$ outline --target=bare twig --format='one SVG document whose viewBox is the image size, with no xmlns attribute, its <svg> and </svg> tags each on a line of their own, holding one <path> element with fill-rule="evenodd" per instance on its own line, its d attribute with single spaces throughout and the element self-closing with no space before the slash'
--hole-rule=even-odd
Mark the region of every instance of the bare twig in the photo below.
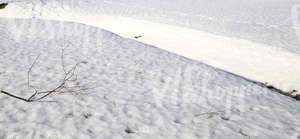
<svg viewBox="0 0 300 139">
<path fill-rule="evenodd" d="M 30 74 L 32 70 L 32 69 L 36 63 L 39 58 L 41 54 L 39 54 L 35 59 L 33 63 L 31 65 L 28 71 L 27 72 L 27 82 L 28 88 L 32 88 L 36 90 L 33 86 L 30 85 Z"/>
<path fill-rule="evenodd" d="M 30 102 L 30 100 L 29 99 L 25 99 L 21 97 L 16 96 L 12 94 L 5 91 L 1 91 L 1 93 L 2 93 L 15 98 L 18 99 L 28 102 Z"/>
<path fill-rule="evenodd" d="M 64 52 L 66 47 L 62 49 L 62 56 L 61 56 L 63 72 L 64 72 L 64 77 L 59 85 L 55 88 L 51 90 L 45 91 L 38 91 L 34 86 L 30 85 L 30 74 L 40 56 L 40 55 L 36 57 L 36 58 L 30 67 L 27 73 L 27 83 L 28 87 L 33 89 L 34 91 L 34 92 L 29 98 L 25 98 L 18 96 L 15 95 L 6 91 L 2 91 L 0 92 L 11 97 L 27 102 L 39 101 L 54 93 L 66 93 L 64 92 L 77 93 L 88 89 L 90 88 L 84 88 L 80 86 L 73 86 L 69 87 L 68 84 L 77 81 L 77 77 L 76 72 L 77 67 L 80 63 L 75 64 L 71 69 L 67 70 L 66 69 L 64 61 Z"/>
</svg>

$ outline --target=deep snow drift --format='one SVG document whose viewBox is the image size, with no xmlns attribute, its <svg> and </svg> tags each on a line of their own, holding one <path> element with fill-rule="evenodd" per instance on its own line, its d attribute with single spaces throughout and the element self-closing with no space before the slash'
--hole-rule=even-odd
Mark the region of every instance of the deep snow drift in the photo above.
<svg viewBox="0 0 300 139">
<path fill-rule="evenodd" d="M 123 38 L 112 33 L 97 28 L 75 23 L 47 21 L 32 19 L 0 19 L 0 84 L 1 90 L 9 91 L 21 96 L 30 96 L 32 90 L 27 90 L 27 70 L 38 54 L 40 57 L 32 71 L 31 83 L 39 89 L 47 89 L 55 87 L 60 81 L 63 72 L 61 68 L 61 48 L 71 44 L 66 50 L 64 58 L 66 66 L 82 61 L 77 70 L 78 79 L 76 85 L 84 85 L 92 89 L 84 91 L 80 95 L 64 94 L 53 95 L 41 102 L 27 103 L 0 94 L 0 138 L 58 138 L 69 139 L 108 138 L 119 139 L 123 138 L 176 139 L 194 139 L 205 138 L 209 139 L 222 138 L 234 138 L 238 139 L 251 137 L 251 139 L 296 139 L 300 137 L 300 103 L 294 99 L 283 95 L 240 77 L 217 69 L 199 62 L 182 57 L 155 47 L 143 44 L 130 39 Z"/>
<path fill-rule="evenodd" d="M 262 2 L 259 0 L 234 0 L 224 1 L 208 0 L 166 1 L 162 2 L 157 0 L 151 1 L 140 1 L 132 0 L 128 1 L 118 0 L 111 1 L 101 0 L 87 0 L 83 1 L 67 0 L 50 0 L 48 1 L 32 0 L 30 1 L 21 1 L 11 2 L 5 9 L 0 11 L 0 17 L 16 18 L 36 18 L 56 20 L 78 22 L 103 28 L 127 38 L 134 38 L 134 36 L 143 36 L 137 39 L 137 40 L 189 58 L 197 60 L 213 66 L 245 77 L 260 82 L 267 83 L 287 92 L 293 90 L 300 90 L 300 65 L 299 44 L 297 31 L 299 36 L 299 26 L 297 2 L 293 0 L 265 0 Z"/>
</svg>

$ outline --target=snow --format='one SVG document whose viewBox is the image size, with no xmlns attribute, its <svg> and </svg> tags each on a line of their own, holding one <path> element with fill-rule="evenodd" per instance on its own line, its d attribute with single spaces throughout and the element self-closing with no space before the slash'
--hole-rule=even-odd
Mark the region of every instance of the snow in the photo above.
<svg viewBox="0 0 300 139">
<path fill-rule="evenodd" d="M 63 75 L 61 49 L 69 45 L 65 50 L 64 61 L 68 68 L 76 63 L 80 62 L 77 71 L 78 79 L 75 84 L 91 88 L 78 94 L 66 93 L 53 95 L 39 102 L 28 103 L 0 94 L 0 138 L 59 138 L 63 139 L 100 138 L 108 138 L 179 139 L 208 138 L 206 139 L 233 138 L 295 139 L 300 138 L 300 112 L 299 101 L 246 78 L 264 81 L 277 85 L 285 89 L 298 88 L 299 55 L 279 47 L 275 47 L 236 38 L 231 38 L 219 36 L 193 29 L 119 16 L 104 14 L 87 14 L 83 11 L 76 11 L 76 3 L 68 7 L 64 1 L 52 1 L 47 4 L 43 1 L 33 1 L 31 2 L 16 2 L 8 5 L 6 9 L 0 11 L 0 22 L 0 90 L 8 91 L 20 96 L 30 96 L 32 91 L 27 86 L 27 70 L 38 55 L 40 56 L 31 73 L 31 84 L 40 90 L 47 90 L 56 87 L 60 82 Z M 84 1 L 90 4 L 98 3 L 95 1 Z M 133 37 L 137 35 L 142 35 L 138 40 Z M 35 2 L 42 2 L 42 8 Z M 208 65 L 220 67 L 225 71 Z"/>
<path fill-rule="evenodd" d="M 269 84 L 287 92 L 293 90 L 300 90 L 300 56 L 298 52 L 299 45 L 287 45 L 290 44 L 297 44 L 297 37 L 293 31 L 289 34 L 290 31 L 282 31 L 273 34 L 282 36 L 283 32 L 287 36 L 293 35 L 293 39 L 280 37 L 279 40 L 275 37 L 261 34 L 268 37 L 264 42 L 270 42 L 273 40 L 280 41 L 289 41 L 283 46 L 278 46 L 272 43 L 272 46 L 264 43 L 257 39 L 253 41 L 236 38 L 221 36 L 216 32 L 213 34 L 201 31 L 190 26 L 185 27 L 165 24 L 160 20 L 154 20 L 145 18 L 141 20 L 139 15 L 132 8 L 113 7 L 121 3 L 116 1 L 112 2 L 102 1 L 98 2 L 94 1 L 79 2 L 71 1 L 53 1 L 41 2 L 35 1 L 33 2 L 18 2 L 10 4 L 6 9 L 0 12 L 0 17 L 35 18 L 75 22 L 87 24 L 105 29 L 115 33 L 123 37 L 134 39 L 134 36 L 142 36 L 137 40 L 189 58 L 197 60 L 232 73 L 240 75 L 249 79 Z M 256 22 L 266 22 L 263 24 L 269 24 L 269 20 L 259 20 L 250 16 L 249 10 L 246 14 L 250 19 Z M 240 19 L 241 16 L 235 17 L 226 17 L 227 13 L 224 18 L 236 21 L 236 17 Z M 166 20 L 174 17 L 168 12 L 162 16 L 167 16 Z M 294 28 L 293 23 L 281 23 L 284 24 L 290 24 L 289 29 Z M 288 7 L 292 7 L 293 1 L 287 3 Z M 217 15 L 207 15 L 208 17 L 217 18 Z M 193 24 L 197 24 L 201 25 L 204 23 L 195 21 Z M 247 30 L 258 30 L 251 26 Z M 256 38 L 263 38 L 255 33 Z M 257 1 L 247 5 L 253 6 Z M 131 2 L 122 5 L 130 6 Z M 241 31 L 232 34 L 243 34 Z M 270 33 L 269 29 L 263 31 Z M 248 4 L 244 0 L 243 5 Z M 285 10 L 284 15 L 289 14 Z M 186 14 L 193 16 L 190 12 Z M 110 10 L 106 9 L 111 6 Z M 139 1 L 135 4 L 139 5 Z M 219 26 L 224 25 L 218 23 Z M 259 29 L 259 31 L 267 28 Z M 175 4 L 180 6 L 180 3 Z M 135 13 L 138 16 L 134 17 Z M 277 25 L 269 25 L 272 26 L 279 26 Z M 174 8 L 178 10 L 181 8 Z M 131 9 L 133 13 L 130 14 Z M 110 3 L 107 5 L 104 3 Z M 283 18 L 281 15 L 279 18 Z"/>
<path fill-rule="evenodd" d="M 34 19 L 1 19 L 1 45 L 0 49 L 1 55 L 0 63 L 1 75 L 1 90 L 13 92 L 21 96 L 30 96 L 30 91 L 27 87 L 27 70 L 36 57 L 41 55 L 33 70 L 31 83 L 39 89 L 51 89 L 59 83 L 63 73 L 61 67 L 61 49 L 70 41 L 72 45 L 66 49 L 65 62 L 69 66 L 80 61 L 86 61 L 78 66 L 78 84 L 83 84 L 92 89 L 77 95 L 73 95 L 69 93 L 53 95 L 41 102 L 27 103 L 2 95 L 0 103 L 1 110 L 0 133 L 1 138 L 92 138 L 206 138 L 241 138 L 246 135 L 255 138 L 296 138 L 300 136 L 299 119 L 300 113 L 299 101 L 268 89 L 261 85 L 235 75 L 217 69 L 212 67 L 162 50 L 130 39 L 126 39 L 106 31 L 97 28 L 75 23 L 47 21 Z M 19 34 L 15 34 L 12 23 L 18 25 Z M 55 35 L 44 29 L 50 26 Z M 126 133 L 127 129 L 135 133 Z"/>
</svg>

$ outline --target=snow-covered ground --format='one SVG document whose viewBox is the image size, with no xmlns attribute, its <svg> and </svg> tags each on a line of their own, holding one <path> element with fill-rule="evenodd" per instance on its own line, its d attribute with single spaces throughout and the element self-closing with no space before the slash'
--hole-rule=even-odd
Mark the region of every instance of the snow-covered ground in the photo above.
<svg viewBox="0 0 300 139">
<path fill-rule="evenodd" d="M 0 89 L 20 96 L 29 97 L 33 91 L 27 87 L 27 71 L 38 55 L 39 57 L 30 74 L 30 83 L 40 90 L 49 90 L 59 85 L 63 75 L 62 64 L 69 68 L 80 61 L 76 73 L 78 78 L 73 85 L 82 86 L 89 88 L 77 94 L 67 93 L 53 95 L 39 102 L 28 103 L 0 94 L 0 138 L 33 138 L 37 139 L 44 138 L 76 139 L 89 138 L 112 138 L 187 139 L 210 138 L 293 139 L 300 139 L 300 103 L 291 97 L 286 96 L 275 90 L 269 89 L 263 85 L 248 79 L 252 79 L 273 84 L 284 90 L 299 89 L 300 78 L 299 73 L 300 69 L 298 48 L 294 45 L 297 41 L 293 33 L 287 33 L 286 37 L 293 36 L 285 45 L 272 45 L 277 41 L 276 37 L 267 44 L 264 39 L 259 37 L 257 32 L 248 35 L 254 39 L 247 40 L 247 33 L 240 36 L 231 34 L 239 33 L 229 29 L 223 32 L 214 32 L 213 26 L 206 32 L 201 31 L 202 20 L 191 20 L 191 24 L 181 25 L 186 19 L 177 17 L 179 11 L 183 16 L 193 18 L 206 10 L 203 5 L 198 12 L 196 5 L 200 5 L 195 1 L 189 0 L 182 2 L 178 0 L 173 2 L 143 1 L 132 0 L 126 1 L 119 0 L 109 1 L 35 0 L 31 1 L 13 1 L 4 9 L 0 10 L 0 26 Z M 275 4 L 270 0 L 265 0 L 270 6 L 262 5 L 258 12 L 268 7 L 270 11 L 262 12 L 263 14 L 247 19 L 247 10 L 236 17 L 225 8 L 222 16 L 218 16 L 218 12 L 207 12 L 205 18 L 215 21 L 213 17 L 226 17 L 235 22 L 239 20 L 257 22 L 262 22 L 267 25 L 286 23 L 285 17 L 288 13 L 287 9 L 293 7 L 294 1 L 290 0 L 283 4 L 282 0 L 277 0 Z M 275 15 L 278 19 L 267 17 L 277 6 L 283 7 L 280 15 Z M 222 1 L 212 0 L 218 8 L 222 8 Z M 236 4 L 234 0 L 229 0 L 227 9 L 231 6 Z M 259 1 L 253 0 L 250 4 L 253 9 Z M 61 52 L 66 46 L 64 57 L 62 62 Z M 269 34 L 268 30 L 264 30 L 262 36 Z M 137 40 L 145 43 L 137 42 L 134 37 L 141 35 Z M 245 0 L 241 0 L 246 5 L 250 6 Z M 209 4 L 209 0 L 203 0 L 204 3 Z M 274 23 L 268 20 L 274 19 Z"/>
<path fill-rule="evenodd" d="M 59 84 L 63 74 L 61 56 L 61 49 L 71 43 L 65 50 L 64 63 L 68 67 L 78 62 L 83 62 L 78 67 L 76 85 L 83 85 L 91 89 L 74 96 L 70 93 L 53 95 L 40 102 L 26 103 L 4 95 L 0 95 L 0 138 L 40 138 L 58 138 L 62 139 L 75 138 L 150 138 L 190 139 L 207 138 L 261 138 L 296 139 L 300 137 L 300 103 L 296 100 L 241 77 L 225 72 L 199 62 L 170 53 L 161 49 L 140 43 L 130 39 L 126 39 L 104 30 L 97 28 L 75 23 L 47 21 L 32 19 L 0 19 L 0 48 L 1 90 L 12 92 L 20 96 L 30 96 L 32 91 L 27 88 L 27 71 L 37 56 L 41 55 L 31 73 L 31 82 L 36 88 L 45 90 L 53 88 Z M 50 26 L 55 33 L 54 35 L 49 31 L 44 29 Z M 14 30 L 12 23 L 18 26 Z"/>
<path fill-rule="evenodd" d="M 146 43 L 180 55 L 200 61 L 213 66 L 242 76 L 260 82 L 267 83 L 287 92 L 293 90 L 300 90 L 300 64 L 299 41 L 296 34 L 299 30 L 299 25 L 293 19 L 297 19 L 297 4 L 294 0 L 282 1 L 282 0 L 270 1 L 266 0 L 264 4 L 256 0 L 250 2 L 243 0 L 239 1 L 231 0 L 225 4 L 219 1 L 209 1 L 205 0 L 200 2 L 190 0 L 182 2 L 178 1 L 174 2 L 144 1 L 95 1 L 91 0 L 85 1 L 60 0 L 42 1 L 36 0 L 21 2 L 19 1 L 10 3 L 5 10 L 0 10 L 0 17 L 19 18 L 36 18 L 65 21 L 78 22 L 106 29 L 117 34 L 127 38 L 134 38 L 134 36 L 143 36 L 137 40 Z"/>
</svg>

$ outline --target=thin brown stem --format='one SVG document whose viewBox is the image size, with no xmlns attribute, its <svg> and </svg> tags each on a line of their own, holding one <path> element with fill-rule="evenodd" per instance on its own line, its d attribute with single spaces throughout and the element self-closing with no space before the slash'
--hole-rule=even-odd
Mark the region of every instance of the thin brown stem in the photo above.
<svg viewBox="0 0 300 139">
<path fill-rule="evenodd" d="M 30 100 L 26 99 L 23 98 L 12 94 L 5 91 L 2 91 L 0 92 L 14 98 L 27 102 L 32 102 Z"/>
</svg>

